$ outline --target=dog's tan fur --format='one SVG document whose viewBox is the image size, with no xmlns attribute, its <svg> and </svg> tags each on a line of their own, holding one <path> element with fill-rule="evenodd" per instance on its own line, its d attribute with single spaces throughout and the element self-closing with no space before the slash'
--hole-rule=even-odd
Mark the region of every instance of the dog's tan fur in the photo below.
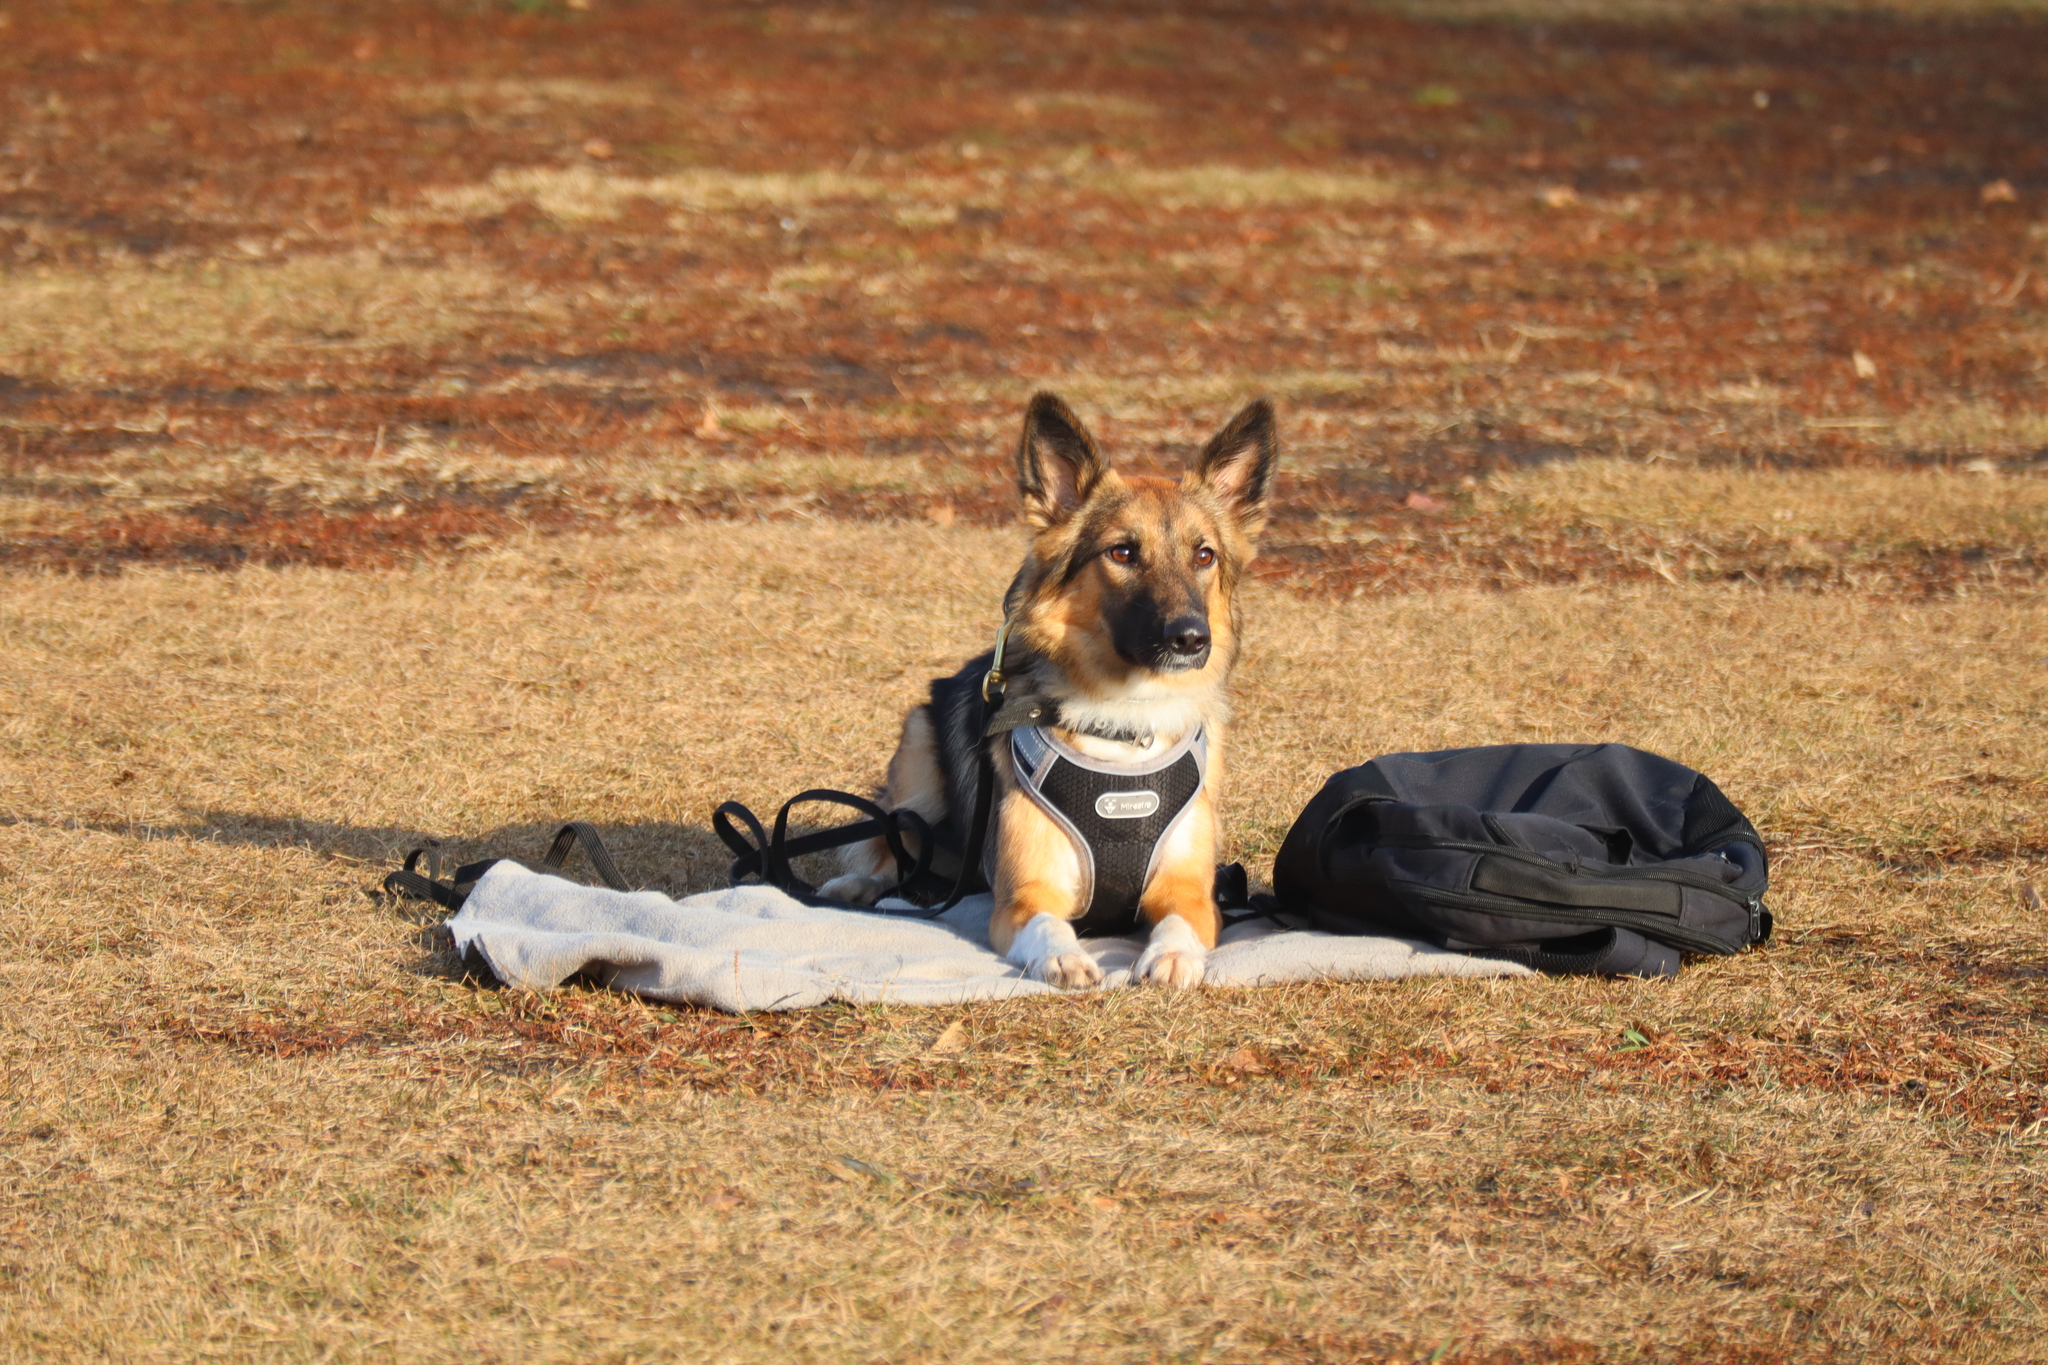
<svg viewBox="0 0 2048 1365">
<path fill-rule="evenodd" d="M 1206 729 L 1209 778 L 1143 892 L 1138 906 L 1158 949 L 1140 963 L 1140 978 L 1183 988 L 1201 980 L 1200 959 L 1179 929 L 1163 938 L 1157 931 L 1171 916 L 1180 918 L 1203 950 L 1214 946 L 1219 928 L 1213 885 L 1228 682 L 1240 645 L 1237 587 L 1253 554 L 1277 455 L 1270 406 L 1255 402 L 1224 428 L 1183 478 L 1125 477 L 1109 467 L 1077 418 L 1054 396 L 1041 393 L 1027 415 L 1017 466 L 1031 546 L 1004 602 L 1013 629 L 1005 666 L 1027 674 L 1036 688 L 1059 701 L 1062 717 L 1077 726 L 1119 726 L 1150 734 L 1154 746 L 1171 746 L 1198 724 Z M 1066 834 L 1016 786 L 1008 745 L 997 745 L 993 947 L 1010 955 L 1021 931 L 1041 913 L 1066 922 L 1080 916 L 1081 863 Z M 920 705 L 907 716 L 881 801 L 938 820 L 947 813 L 944 767 L 930 710 Z M 1134 623 L 1165 618 L 1170 610 L 1205 618 L 1209 648 L 1198 667 L 1162 651 L 1159 664 L 1132 659 Z M 825 887 L 826 893 L 868 900 L 885 888 L 886 848 L 878 841 L 848 850 L 845 875 Z M 1092 984 L 1101 974 L 1085 955 L 1069 950 L 1025 965 L 1055 984 Z M 1078 730 L 1062 730 L 1062 738 L 1083 752 L 1114 760 L 1145 749 Z"/>
</svg>

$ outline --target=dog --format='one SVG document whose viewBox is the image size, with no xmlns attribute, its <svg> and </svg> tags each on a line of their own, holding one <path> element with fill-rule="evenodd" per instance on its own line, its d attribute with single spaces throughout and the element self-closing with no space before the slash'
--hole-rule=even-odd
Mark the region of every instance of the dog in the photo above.
<svg viewBox="0 0 2048 1365">
<path fill-rule="evenodd" d="M 1249 404 L 1210 440 L 1182 478 L 1126 477 L 1112 469 L 1082 422 L 1057 395 L 1041 392 L 1028 405 L 1016 458 L 1016 481 L 1031 538 L 1027 555 L 1005 595 L 1000 678 L 1005 693 L 1043 699 L 1050 722 L 993 738 L 993 821 L 983 858 L 995 901 L 989 932 L 992 946 L 1034 978 L 1062 988 L 1098 985 L 1102 970 L 1080 947 L 1077 928 L 1116 933 L 1149 929 L 1133 980 L 1176 989 L 1198 986 L 1221 925 L 1213 890 L 1227 687 L 1240 648 L 1238 589 L 1263 524 L 1279 457 L 1273 409 L 1263 398 Z M 908 713 L 878 804 L 913 811 L 938 832 L 938 844 L 966 845 L 979 786 L 984 681 L 996 659 L 993 650 L 931 685 L 931 698 Z M 869 905 L 892 887 L 887 845 L 878 838 L 849 846 L 823 895 Z"/>
</svg>

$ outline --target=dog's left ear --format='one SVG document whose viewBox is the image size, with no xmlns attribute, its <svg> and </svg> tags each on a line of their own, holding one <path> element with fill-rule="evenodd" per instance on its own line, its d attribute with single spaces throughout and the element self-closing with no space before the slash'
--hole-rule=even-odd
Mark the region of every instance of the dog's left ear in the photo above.
<svg viewBox="0 0 2048 1365">
<path fill-rule="evenodd" d="M 1247 535 L 1256 535 L 1265 521 L 1267 498 L 1276 473 L 1278 453 L 1274 414 L 1270 401 L 1261 397 L 1245 407 L 1203 449 L 1194 470 L 1197 478 L 1212 490 Z"/>
</svg>

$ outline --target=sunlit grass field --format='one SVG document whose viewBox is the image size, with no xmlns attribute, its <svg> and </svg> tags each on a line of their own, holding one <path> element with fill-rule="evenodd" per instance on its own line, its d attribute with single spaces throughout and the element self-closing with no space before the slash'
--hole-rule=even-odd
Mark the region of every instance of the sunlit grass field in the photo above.
<svg viewBox="0 0 2048 1365">
<path fill-rule="evenodd" d="M 1233 9 L 469 4 L 61 4 L 0 13 L 0 1356 L 0 1360 L 1615 1362 L 2033 1361 L 2047 1332 L 2048 926 L 2048 123 L 2038 5 L 1735 6 L 1674 0 Z M 1274 397 L 1284 442 L 1277 508 L 1250 583 L 1224 802 L 1227 852 L 1262 878 L 1293 816 L 1329 773 L 1383 752 L 1514 741 L 1624 740 L 1707 770 L 1771 845 L 1775 940 L 1668 981 L 1420 981 L 726 1018 L 577 987 L 534 997 L 468 979 L 426 907 L 373 894 L 409 847 L 536 858 L 561 820 L 595 820 L 632 880 L 679 895 L 724 884 L 711 807 L 873 782 L 925 681 L 987 646 L 1020 547 L 1007 464 L 1023 403 L 1040 386 L 1069 396 L 1126 468 L 1175 469 L 1247 397 Z"/>
</svg>

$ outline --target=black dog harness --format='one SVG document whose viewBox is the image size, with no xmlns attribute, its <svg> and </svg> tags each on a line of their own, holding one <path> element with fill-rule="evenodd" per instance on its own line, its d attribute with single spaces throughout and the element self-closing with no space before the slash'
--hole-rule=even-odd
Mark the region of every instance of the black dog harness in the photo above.
<svg viewBox="0 0 2048 1365">
<path fill-rule="evenodd" d="M 978 689 L 963 694 L 955 690 L 972 670 L 932 684 L 934 721 L 944 726 L 954 700 L 972 708 L 973 786 L 964 790 L 948 775 L 948 817 L 935 828 L 913 809 L 886 810 L 864 797 L 829 789 L 807 790 L 783 805 L 769 830 L 742 804 L 726 801 L 713 812 L 713 829 L 737 856 L 729 869 L 730 885 L 754 875 L 809 904 L 931 919 L 943 915 L 971 892 L 995 885 L 993 840 L 996 745 L 1009 743 L 1016 782 L 1033 802 L 1069 836 L 1080 862 L 1082 916 L 1071 922 L 1078 933 L 1122 936 L 1139 927 L 1139 902 L 1171 834 L 1191 813 L 1194 799 L 1207 783 L 1207 737 L 1200 726 L 1161 753 L 1122 763 L 1090 758 L 1059 738 L 1060 712 L 1057 700 L 1027 689 L 1008 691 L 1003 668 L 1012 622 L 1006 615 Z M 959 849 L 961 864 L 943 901 L 920 910 L 914 903 L 850 904 L 825 899 L 790 868 L 790 858 L 872 838 L 885 840 L 900 874 L 894 896 L 920 898 L 933 879 L 933 848 Z M 870 818 L 828 830 L 790 836 L 790 810 L 809 801 L 849 805 Z M 1217 896 L 1235 886 L 1233 905 L 1245 897 L 1243 871 L 1233 864 L 1234 882 L 1218 868 Z"/>
<path fill-rule="evenodd" d="M 1084 756 L 1043 726 L 1011 730 L 1010 741 L 1017 783 L 1030 799 L 1069 835 L 1082 864 L 1079 901 L 1087 910 L 1073 923 L 1077 934 L 1125 935 L 1138 925 L 1139 900 L 1174 829 L 1193 812 L 1193 801 L 1206 783 L 1206 737 L 1200 726 L 1162 754 L 1130 763 L 1116 763 Z"/>
</svg>

